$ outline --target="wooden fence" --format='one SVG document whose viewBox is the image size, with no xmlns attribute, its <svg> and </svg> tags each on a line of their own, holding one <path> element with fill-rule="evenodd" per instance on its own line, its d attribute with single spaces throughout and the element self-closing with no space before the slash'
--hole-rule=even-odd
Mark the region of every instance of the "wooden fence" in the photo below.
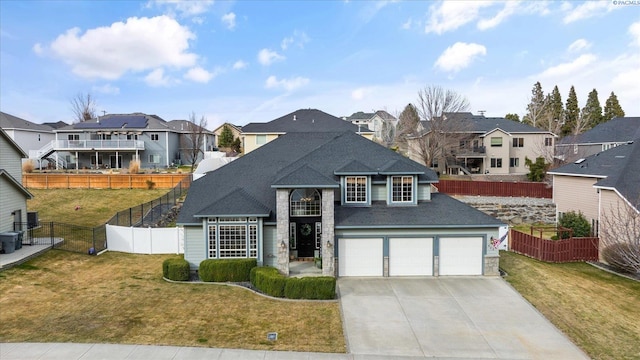
<svg viewBox="0 0 640 360">
<path fill-rule="evenodd" d="M 542 261 L 553 262 L 598 261 L 598 238 L 572 238 L 560 240 L 547 240 L 511 229 L 509 237 L 509 248 L 513 251 Z"/>
<path fill-rule="evenodd" d="M 552 188 L 543 183 L 533 182 L 500 182 L 478 181 L 450 180 L 440 180 L 436 185 L 440 192 L 452 195 L 469 195 L 492 196 L 515 197 L 551 198 L 553 194 Z"/>
<path fill-rule="evenodd" d="M 191 174 L 23 174 L 23 184 L 26 188 L 37 189 L 58 189 L 62 188 L 67 189 L 145 189 L 149 188 L 149 181 L 154 183 L 153 188 L 158 189 L 169 189 L 173 188 L 185 178 L 191 176 Z"/>
</svg>

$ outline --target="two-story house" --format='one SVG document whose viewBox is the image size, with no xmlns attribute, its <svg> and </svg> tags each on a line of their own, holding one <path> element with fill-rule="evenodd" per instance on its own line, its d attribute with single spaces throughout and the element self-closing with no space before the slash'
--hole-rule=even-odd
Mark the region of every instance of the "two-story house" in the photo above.
<svg viewBox="0 0 640 360">
<path fill-rule="evenodd" d="M 374 133 L 365 126 L 356 126 L 339 118 L 316 109 L 301 109 L 266 123 L 250 123 L 242 127 L 242 150 L 246 154 L 271 141 L 286 133 L 293 132 L 318 132 L 341 131 L 352 131 L 372 140 Z"/>
<path fill-rule="evenodd" d="M 443 173 L 455 174 L 512 175 L 525 175 L 530 171 L 525 165 L 525 157 L 534 161 L 539 157 L 543 157 L 548 161 L 553 158 L 554 146 L 556 135 L 548 131 L 539 129 L 522 123 L 503 118 L 493 117 L 488 118 L 483 115 L 474 115 L 468 112 L 442 114 L 444 121 L 455 123 L 451 128 L 456 132 L 451 138 L 455 140 L 456 144 L 449 144 L 451 153 L 437 159 L 431 164 L 427 164 Z M 417 161 L 422 162 L 419 142 L 427 141 L 425 135 L 431 131 L 431 121 L 420 121 L 419 135 L 408 139 L 409 145 L 409 157 Z"/>
<path fill-rule="evenodd" d="M 214 129 L 213 131 L 214 141 L 214 145 L 216 148 L 220 148 L 219 141 L 219 139 L 225 127 L 228 127 L 232 134 L 234 139 L 238 138 L 239 139 L 243 138 L 242 137 L 242 127 L 237 125 L 235 125 L 227 122 Z"/>
<path fill-rule="evenodd" d="M 383 110 L 379 110 L 373 113 L 357 112 L 347 117 L 343 117 L 343 119 L 363 128 L 367 128 L 374 132 L 374 139 L 378 141 L 382 141 L 384 137 L 383 131 L 395 131 L 398 121 L 394 116 Z"/>
<path fill-rule="evenodd" d="M 288 275 L 290 261 L 321 256 L 323 274 L 333 276 L 432 276 L 455 275 L 498 275 L 498 234 L 500 221 L 446 195 L 431 192 L 438 178 L 433 171 L 348 129 L 340 132 L 288 132 L 194 182 L 190 189 L 176 223 L 185 230 L 185 257 L 194 272 L 204 259 L 256 258 L 260 265 L 271 266 Z"/>
<path fill-rule="evenodd" d="M 176 164 L 183 163 L 184 152 L 190 131 L 185 120 L 178 120 L 167 122 L 158 116 L 139 113 L 131 114 L 109 114 L 54 130 L 55 139 L 38 150 L 38 158 L 52 157 L 57 158 L 57 164 L 63 164 L 65 168 L 86 169 L 102 169 L 109 168 L 114 169 L 127 168 L 132 160 L 139 160 L 141 168 L 163 168 Z M 205 138 L 200 146 L 204 149 L 213 148 L 211 132 L 205 131 Z"/>
<path fill-rule="evenodd" d="M 570 163 L 582 158 L 590 156 L 628 142 L 640 139 L 640 117 L 619 117 L 600 124 L 581 134 L 577 135 L 569 135 L 561 139 L 556 146 L 556 158 L 562 161 Z"/>
<path fill-rule="evenodd" d="M 54 127 L 50 125 L 58 125 L 57 123 L 49 125 L 47 124 L 37 124 L 27 120 L 0 111 L 0 126 L 17 145 L 31 157 L 35 157 L 38 150 L 55 139 Z M 40 162 L 35 164 L 38 168 L 48 166 L 48 162 L 44 163 Z"/>
<path fill-rule="evenodd" d="M 22 230 L 14 227 L 14 224 L 18 224 L 26 223 L 27 219 L 27 215 L 26 200 L 33 197 L 31 193 L 22 185 L 22 159 L 28 156 L 13 139 L 0 127 L 0 232 Z"/>
</svg>

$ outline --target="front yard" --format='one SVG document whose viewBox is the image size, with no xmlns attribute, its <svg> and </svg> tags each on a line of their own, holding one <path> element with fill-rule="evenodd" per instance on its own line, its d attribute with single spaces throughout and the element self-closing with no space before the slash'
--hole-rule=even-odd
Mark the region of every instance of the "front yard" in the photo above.
<svg viewBox="0 0 640 360">
<path fill-rule="evenodd" d="M 90 256 L 55 250 L 51 251 L 22 265 L 0 273 L 0 342 L 57 342 L 147 344 L 297 351 L 332 352 L 345 352 L 345 345 L 338 302 L 298 302 L 271 300 L 236 287 L 205 284 L 175 284 L 162 281 L 162 261 L 176 255 L 135 255 L 109 252 L 99 256 Z M 267 332 L 278 332 L 278 340 L 274 342 L 267 341 Z"/>
<path fill-rule="evenodd" d="M 508 273 L 506 280 L 548 319 L 593 359 L 640 359 L 640 282 L 629 280 L 598 269 L 585 263 L 571 263 L 557 264 L 545 263 L 512 253 L 501 251 L 500 267 Z"/>
</svg>

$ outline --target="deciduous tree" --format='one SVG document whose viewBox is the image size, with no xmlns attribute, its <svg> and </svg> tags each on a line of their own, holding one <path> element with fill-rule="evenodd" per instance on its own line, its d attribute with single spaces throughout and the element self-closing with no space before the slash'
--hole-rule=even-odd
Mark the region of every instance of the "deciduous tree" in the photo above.
<svg viewBox="0 0 640 360">
<path fill-rule="evenodd" d="M 420 120 L 417 110 L 413 104 L 409 103 L 400 114 L 398 117 L 398 122 L 396 130 L 395 142 L 399 149 L 403 153 L 407 153 L 407 137 L 411 135 L 415 135 L 417 133 Z"/>
<path fill-rule="evenodd" d="M 511 120 L 516 122 L 520 122 L 520 119 L 518 114 L 514 113 L 509 113 L 505 115 L 505 119 Z"/>
<path fill-rule="evenodd" d="M 191 172 L 195 171 L 194 170 L 200 154 L 204 154 L 205 145 L 204 144 L 206 133 L 207 119 L 203 116 L 197 119 L 195 112 L 192 112 L 189 117 L 187 124 L 187 133 L 180 139 L 183 141 L 182 148 L 187 160 L 191 166 Z"/>
<path fill-rule="evenodd" d="M 640 273 L 640 210 L 640 198 L 630 203 L 626 203 L 619 201 L 614 205 L 610 206 L 609 211 L 601 217 L 600 228 L 600 246 L 602 250 L 602 256 L 605 261 L 616 268 L 633 273 Z"/>
<path fill-rule="evenodd" d="M 541 120 L 546 110 L 547 106 L 547 102 L 543 91 L 540 82 L 536 82 L 532 90 L 532 95 L 529 103 L 527 106 L 527 114 L 523 118 L 523 123 L 536 127 L 538 127 Z"/>
<path fill-rule="evenodd" d="M 73 121 L 76 123 L 83 122 L 92 119 L 96 117 L 96 102 L 94 97 L 89 93 L 84 94 L 79 92 L 75 97 L 70 100 L 71 107 L 74 117 Z"/>
</svg>

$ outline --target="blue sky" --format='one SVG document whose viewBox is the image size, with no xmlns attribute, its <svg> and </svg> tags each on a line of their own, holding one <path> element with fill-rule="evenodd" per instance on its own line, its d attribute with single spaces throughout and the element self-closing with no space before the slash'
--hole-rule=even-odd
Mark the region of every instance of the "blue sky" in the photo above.
<svg viewBox="0 0 640 360">
<path fill-rule="evenodd" d="M 38 123 L 73 119 L 69 101 L 79 93 L 90 93 L 96 98 L 98 112 L 117 113 L 141 112 L 158 115 L 166 120 L 185 119 L 193 112 L 207 118 L 211 130 L 225 121 L 240 125 L 250 122 L 265 122 L 301 108 L 316 108 L 337 116 L 383 109 L 397 115 L 408 103 L 416 101 L 418 91 L 429 84 L 451 89 L 467 97 L 474 113 L 484 109 L 487 116 L 524 115 L 533 84 L 539 80 L 547 93 L 557 84 L 565 102 L 570 86 L 575 85 L 581 107 L 590 91 L 596 87 L 602 105 L 613 90 L 628 116 L 640 116 L 640 6 L 637 1 L 548 2 L 518 1 L 222 1 L 15 1 L 0 1 L 0 110 Z"/>
</svg>

